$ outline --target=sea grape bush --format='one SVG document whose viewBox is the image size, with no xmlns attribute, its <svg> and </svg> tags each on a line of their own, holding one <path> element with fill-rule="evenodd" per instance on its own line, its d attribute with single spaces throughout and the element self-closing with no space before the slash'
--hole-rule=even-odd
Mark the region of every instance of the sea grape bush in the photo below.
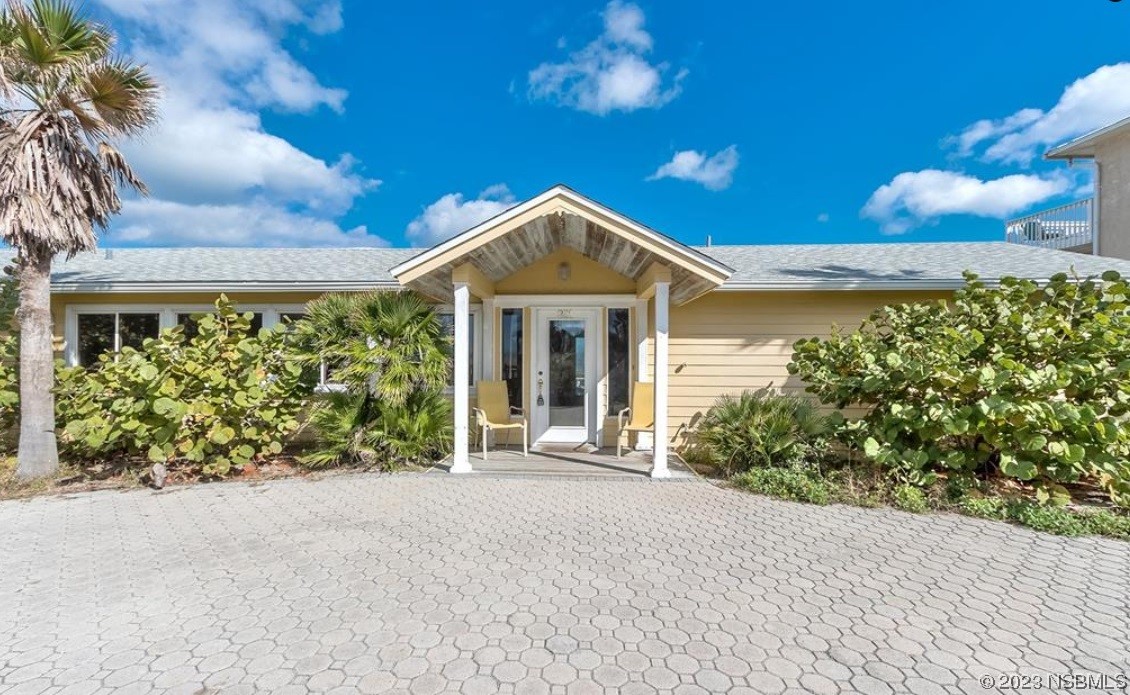
<svg viewBox="0 0 1130 695">
<path fill-rule="evenodd" d="M 939 470 L 986 476 L 1000 474 L 1034 485 L 1042 502 L 1066 500 L 1063 484 L 1091 478 L 1103 484 L 1118 504 L 1130 506 L 1130 336 L 1130 305 L 1127 282 L 1113 270 L 1098 278 L 1082 279 L 1059 274 L 1042 286 L 1032 281 L 1004 277 L 998 287 L 988 287 L 971 274 L 951 301 L 895 305 L 874 311 L 854 333 L 836 330 L 830 338 L 798 340 L 789 371 L 801 377 L 820 400 L 838 408 L 863 407 L 865 415 L 842 424 L 841 435 L 904 482 L 929 485 Z"/>
<path fill-rule="evenodd" d="M 215 302 L 215 312 L 198 316 L 198 334 L 188 340 L 180 327 L 164 330 L 158 338 L 146 340 L 140 350 L 125 348 L 118 354 L 103 355 L 96 367 L 62 369 L 57 390 L 57 416 L 62 429 L 61 444 L 81 456 L 142 455 L 155 462 L 184 461 L 201 464 L 206 475 L 224 476 L 256 459 L 280 453 L 286 440 L 299 428 L 299 418 L 313 389 L 309 374 L 288 347 L 292 337 L 283 329 L 261 329 L 257 336 L 250 333 L 251 313 L 241 314 L 224 295 Z"/>
</svg>

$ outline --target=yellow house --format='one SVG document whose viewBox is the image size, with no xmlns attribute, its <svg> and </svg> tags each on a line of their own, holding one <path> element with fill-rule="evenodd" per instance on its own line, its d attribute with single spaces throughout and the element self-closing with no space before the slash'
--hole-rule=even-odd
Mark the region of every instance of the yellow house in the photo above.
<svg viewBox="0 0 1130 695">
<path fill-rule="evenodd" d="M 478 381 L 504 380 L 511 402 L 527 411 L 533 448 L 613 446 L 616 438 L 616 414 L 629 405 L 632 382 L 654 382 L 654 437 L 642 437 L 636 446 L 653 450 L 652 476 L 667 476 L 667 449 L 681 447 L 704 412 L 724 393 L 763 388 L 799 391 L 804 387 L 786 373 L 794 340 L 828 333 L 834 323 L 851 327 L 880 305 L 944 297 L 963 284 L 962 271 L 971 270 L 989 281 L 1008 275 L 1041 279 L 1073 268 L 1083 276 L 1114 269 L 1130 276 L 1130 262 L 1004 243 L 687 246 L 566 187 L 558 185 L 432 248 L 260 249 L 207 248 L 102 250 L 59 264 L 52 278 L 54 322 L 62 355 L 71 364 L 88 364 L 104 351 L 135 344 L 208 308 L 223 291 L 265 327 L 303 312 L 305 303 L 325 292 L 411 288 L 435 300 L 454 333 L 455 472 L 469 471 L 468 423 Z"/>
</svg>

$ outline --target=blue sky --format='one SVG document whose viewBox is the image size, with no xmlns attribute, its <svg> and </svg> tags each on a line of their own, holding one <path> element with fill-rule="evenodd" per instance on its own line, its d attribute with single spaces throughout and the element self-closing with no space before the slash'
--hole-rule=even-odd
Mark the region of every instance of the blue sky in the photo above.
<svg viewBox="0 0 1130 695">
<path fill-rule="evenodd" d="M 1043 162 L 1039 156 L 1048 146 L 1130 114 L 1130 4 L 1099 0 L 805 2 L 801 3 L 602 2 L 395 3 L 286 0 L 97 0 L 92 9 L 120 32 L 124 48 L 151 65 L 166 87 L 162 124 L 144 139 L 124 146 L 153 191 L 149 199 L 130 200 L 103 243 L 110 245 L 426 245 L 559 182 L 688 243 L 798 243 L 1001 239 L 1001 219 L 1088 195 L 1088 168 Z"/>
</svg>

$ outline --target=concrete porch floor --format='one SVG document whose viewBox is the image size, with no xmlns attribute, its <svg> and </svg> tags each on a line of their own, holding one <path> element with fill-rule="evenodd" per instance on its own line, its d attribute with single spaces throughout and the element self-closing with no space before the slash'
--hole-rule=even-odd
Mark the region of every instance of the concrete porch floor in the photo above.
<svg viewBox="0 0 1130 695">
<path fill-rule="evenodd" d="M 603 449 L 590 453 L 578 451 L 530 451 L 529 456 L 524 458 L 520 449 L 501 447 L 489 450 L 488 459 L 484 461 L 481 449 L 471 449 L 470 460 L 473 471 L 470 475 L 484 474 L 495 475 L 534 475 L 582 477 L 612 477 L 649 478 L 651 469 L 651 452 L 624 452 L 623 458 L 617 459 L 614 449 Z M 671 453 L 668 458 L 671 475 L 669 480 L 690 480 L 698 477 L 677 454 Z M 449 458 L 431 469 L 429 473 L 445 474 L 449 472 L 451 462 Z"/>
</svg>

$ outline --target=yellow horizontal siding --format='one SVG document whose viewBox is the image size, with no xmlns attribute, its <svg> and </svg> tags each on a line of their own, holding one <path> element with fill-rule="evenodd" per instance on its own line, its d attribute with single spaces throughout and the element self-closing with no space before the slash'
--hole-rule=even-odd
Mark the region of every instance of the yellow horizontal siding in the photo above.
<svg viewBox="0 0 1130 695">
<path fill-rule="evenodd" d="M 813 291 L 809 292 L 714 292 L 683 306 L 671 308 L 669 350 L 669 405 L 670 430 L 677 446 L 685 445 L 691 427 L 721 395 L 770 388 L 803 394 L 805 385 L 786 371 L 796 340 L 816 336 L 828 336 L 837 324 L 848 330 L 856 328 L 866 315 L 882 305 L 946 298 L 950 293 L 930 292 Z M 649 347 L 649 360 L 654 366 L 654 352 L 652 343 Z"/>
</svg>

